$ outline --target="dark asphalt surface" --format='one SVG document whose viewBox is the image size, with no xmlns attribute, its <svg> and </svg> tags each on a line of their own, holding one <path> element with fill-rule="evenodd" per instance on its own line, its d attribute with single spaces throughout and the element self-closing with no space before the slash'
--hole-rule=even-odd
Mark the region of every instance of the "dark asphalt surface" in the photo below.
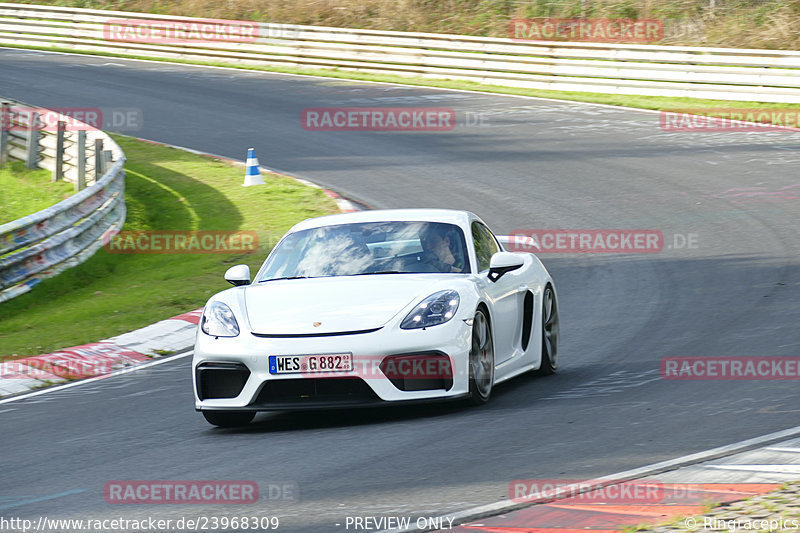
<svg viewBox="0 0 800 533">
<path fill-rule="evenodd" d="M 516 479 L 586 478 L 620 471 L 799 425 L 800 390 L 796 381 L 665 381 L 658 376 L 659 361 L 666 356 L 800 356 L 800 134 L 791 132 L 681 133 L 662 131 L 658 114 L 579 104 L 353 82 L 0 49 L 0 95 L 50 107 L 133 108 L 141 113 L 142 127 L 125 133 L 240 159 L 254 145 L 262 164 L 309 178 L 376 207 L 443 207 L 473 210 L 499 234 L 527 228 L 632 228 L 662 230 L 667 247 L 659 254 L 541 255 L 559 287 L 562 338 L 560 373 L 550 378 L 522 377 L 497 388 L 489 405 L 474 409 L 440 405 L 346 412 L 261 414 L 249 429 L 238 431 L 213 429 L 193 410 L 188 359 L 0 406 L 0 517 L 100 519 L 118 517 L 279 516 L 283 532 L 344 532 L 346 516 L 432 516 L 507 498 L 509 482 Z M 102 497 L 105 482 L 132 479 L 254 479 L 262 489 L 262 501 L 252 506 L 108 505 Z M 453 107 L 460 125 L 442 133 L 309 132 L 302 129 L 299 116 L 305 107 L 415 106 Z M 300 492 L 296 501 L 268 500 L 268 484 L 295 483 Z M 692 234 L 698 245 L 691 249 L 672 246 Z M 482 127 L 465 125 L 468 116 L 484 120 Z"/>
</svg>

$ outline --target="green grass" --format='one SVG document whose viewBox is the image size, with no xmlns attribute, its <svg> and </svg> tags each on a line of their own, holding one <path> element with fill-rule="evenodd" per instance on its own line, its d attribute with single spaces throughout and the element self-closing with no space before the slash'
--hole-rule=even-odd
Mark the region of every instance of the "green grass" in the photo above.
<svg viewBox="0 0 800 533">
<path fill-rule="evenodd" d="M 660 44 L 800 50 L 800 33 L 795 30 L 800 24 L 800 4 L 793 0 L 740 0 L 721 2 L 697 0 L 529 0 L 522 2 L 503 0 L 327 0 L 321 3 L 304 0 L 228 0 L 224 2 L 196 0 L 19 0 L 24 3 L 45 4 L 181 16 L 334 27 L 502 37 L 509 37 L 509 20 L 530 17 L 659 19 L 664 22 L 665 35 Z"/>
<path fill-rule="evenodd" d="M 90 55 L 159 61 L 171 63 L 191 64 L 293 74 L 327 77 L 331 78 L 404 84 L 409 85 L 526 96 L 603 104 L 653 110 L 678 110 L 690 108 L 698 114 L 713 114 L 714 109 L 724 108 L 761 109 L 800 109 L 800 104 L 773 103 L 670 97 L 646 96 L 543 90 L 498 86 L 466 81 L 380 74 L 375 74 L 329 69 L 303 69 L 268 66 L 241 65 L 218 62 L 157 58 L 127 54 L 115 54 L 103 52 L 89 52 L 60 47 L 41 47 L 21 45 L 0 45 L 4 47 L 45 50 Z M 701 108 L 709 108 L 708 112 L 701 112 Z"/>
<path fill-rule="evenodd" d="M 243 187 L 244 169 L 224 162 L 119 136 L 113 136 L 126 154 L 126 189 L 127 219 L 123 230 L 252 230 L 259 234 L 259 251 L 251 254 L 118 254 L 102 249 L 85 263 L 44 281 L 30 292 L 0 305 L 0 357 L 28 356 L 111 337 L 202 306 L 212 294 L 229 286 L 222 278 L 224 271 L 233 264 L 246 263 L 253 269 L 258 267 L 277 238 L 296 222 L 306 218 L 337 212 L 334 202 L 319 190 L 302 185 L 287 177 L 265 174 L 265 186 Z"/>
<path fill-rule="evenodd" d="M 12 161 L 0 168 L 0 225 L 37 212 L 51 206 L 68 197 L 73 193 L 74 189 L 73 185 L 65 182 L 51 182 L 51 173 L 46 170 L 34 170 L 26 169 L 23 162 Z"/>
</svg>

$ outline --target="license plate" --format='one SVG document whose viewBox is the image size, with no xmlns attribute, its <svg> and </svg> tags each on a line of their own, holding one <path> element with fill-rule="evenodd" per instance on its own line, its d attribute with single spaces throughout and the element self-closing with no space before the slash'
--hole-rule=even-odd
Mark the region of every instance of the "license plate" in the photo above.
<svg viewBox="0 0 800 533">
<path fill-rule="evenodd" d="M 352 371 L 352 354 L 348 353 L 344 354 L 326 354 L 304 355 L 277 355 L 269 356 L 269 372 L 272 374 L 290 374 L 301 373 L 306 374 L 327 373 L 348 372 Z"/>
</svg>

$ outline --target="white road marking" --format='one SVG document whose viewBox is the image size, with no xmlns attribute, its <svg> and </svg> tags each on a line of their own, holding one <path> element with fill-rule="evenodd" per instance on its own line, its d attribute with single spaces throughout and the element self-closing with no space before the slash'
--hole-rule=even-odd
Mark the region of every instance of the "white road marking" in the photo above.
<svg viewBox="0 0 800 533">
<path fill-rule="evenodd" d="M 800 448 L 788 447 L 768 447 L 770 448 L 766 448 L 766 450 L 771 451 L 783 452 L 790 453 L 800 453 Z"/>
<path fill-rule="evenodd" d="M 706 465 L 705 468 L 740 471 L 765 472 L 800 474 L 800 465 L 769 465 L 762 464 L 758 465 Z"/>
<path fill-rule="evenodd" d="M 28 393 L 1 400 L 0 405 L 14 402 L 29 398 L 67 389 L 110 378 L 148 368 L 193 355 L 193 350 L 139 365 L 123 369 L 104 375 L 73 382 Z"/>
<path fill-rule="evenodd" d="M 11 508 L 50 500 L 84 492 L 88 489 L 74 489 L 63 492 L 40 497 L 33 498 L 25 500 L 13 502 L 8 504 L 1 505 L 0 510 L 5 510 Z"/>
</svg>

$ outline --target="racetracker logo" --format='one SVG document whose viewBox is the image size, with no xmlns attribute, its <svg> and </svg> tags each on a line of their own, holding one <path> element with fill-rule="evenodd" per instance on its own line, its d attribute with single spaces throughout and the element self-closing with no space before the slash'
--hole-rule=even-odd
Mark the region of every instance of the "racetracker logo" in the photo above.
<svg viewBox="0 0 800 533">
<path fill-rule="evenodd" d="M 456 115 L 454 110 L 450 108 L 422 108 L 403 107 L 399 108 L 305 108 L 301 114 L 301 126 L 308 131 L 450 131 L 456 126 Z"/>
<path fill-rule="evenodd" d="M 110 129 L 118 132 L 142 130 L 143 122 L 143 114 L 140 108 L 48 108 L 44 108 L 20 106 L 9 106 L 6 112 L 0 108 L 0 130 L 7 131 L 24 132 L 31 129 L 39 131 L 58 132 L 59 122 L 64 122 L 64 131 L 92 131 L 100 129 Z"/>
<path fill-rule="evenodd" d="M 246 504 L 256 503 L 259 497 L 259 486 L 253 481 L 192 481 L 158 480 L 143 481 L 136 480 L 110 481 L 104 485 L 104 498 L 107 503 L 112 504 Z"/>
<path fill-rule="evenodd" d="M 254 231 L 154 231 L 123 231 L 116 233 L 111 232 L 103 236 L 104 247 L 109 253 L 126 254 L 193 254 L 216 253 L 255 253 L 258 249 L 258 234 Z"/>
<path fill-rule="evenodd" d="M 509 35 L 511 39 L 525 41 L 576 41 L 599 42 L 653 42 L 661 40 L 664 35 L 664 27 L 662 21 L 655 19 L 617 19 L 595 18 L 584 19 L 576 18 L 533 18 L 529 19 L 514 19 L 510 20 Z"/>
<path fill-rule="evenodd" d="M 794 131 L 800 128 L 800 109 L 764 109 L 728 108 L 695 108 L 660 112 L 659 123 L 662 130 L 672 132 L 701 132 L 738 131 L 743 132 L 785 130 L 790 130 Z"/>
<path fill-rule="evenodd" d="M 659 482 L 644 480 L 638 480 L 629 482 L 606 484 L 584 480 L 556 480 L 535 479 L 531 480 L 514 480 L 509 485 L 509 498 L 514 502 L 520 502 L 571 498 L 574 502 L 590 504 L 650 504 L 659 502 L 664 499 L 664 485 Z"/>
<path fill-rule="evenodd" d="M 660 363 L 660 373 L 662 378 L 669 380 L 800 380 L 800 357 L 743 357 L 671 357 L 663 358 Z"/>
<path fill-rule="evenodd" d="M 586 229 L 574 229 L 570 230 L 562 229 L 547 230 L 541 229 L 516 230 L 511 233 L 512 241 L 508 247 L 509 251 L 540 253 L 656 253 L 662 251 L 664 244 L 662 231 L 645 229 L 627 230 L 606 229 L 602 230 Z"/>
<path fill-rule="evenodd" d="M 62 359 L 28 359 L 24 361 L 9 361 L 0 365 L 0 379 L 35 379 L 44 380 L 56 378 L 70 379 L 107 374 L 114 370 L 115 362 L 111 360 L 88 360 L 72 358 L 68 356 Z"/>
<path fill-rule="evenodd" d="M 82 131 L 97 130 L 103 126 L 103 112 L 98 108 L 54 108 L 50 109 L 22 106 L 12 106 L 7 108 L 9 112 L 0 112 L 0 131 L 24 132 L 31 129 L 41 131 L 54 132 L 58 131 L 59 122 L 64 122 L 64 131 Z"/>
<path fill-rule="evenodd" d="M 336 377 L 344 374 L 348 377 L 357 377 L 368 380 L 375 379 L 402 380 L 420 383 L 427 380 L 452 380 L 454 375 L 454 364 L 448 356 L 441 354 L 415 354 L 384 356 L 354 356 L 348 353 L 340 354 L 324 354 L 297 356 L 269 356 L 269 366 L 271 374 L 301 374 L 306 377 Z"/>
<path fill-rule="evenodd" d="M 48 354 L 16 360 L 0 361 L 0 379 L 29 379 L 48 380 L 60 378 L 67 379 L 82 378 L 107 374 L 118 368 L 124 367 L 137 361 L 147 360 L 146 356 L 108 342 L 99 342 L 73 347 Z"/>
<path fill-rule="evenodd" d="M 235 42 L 255 42 L 259 36 L 259 27 L 257 22 L 205 19 L 171 20 L 116 19 L 107 21 L 103 27 L 103 35 L 105 40 L 123 42 L 169 44 L 194 43 Z"/>
</svg>

